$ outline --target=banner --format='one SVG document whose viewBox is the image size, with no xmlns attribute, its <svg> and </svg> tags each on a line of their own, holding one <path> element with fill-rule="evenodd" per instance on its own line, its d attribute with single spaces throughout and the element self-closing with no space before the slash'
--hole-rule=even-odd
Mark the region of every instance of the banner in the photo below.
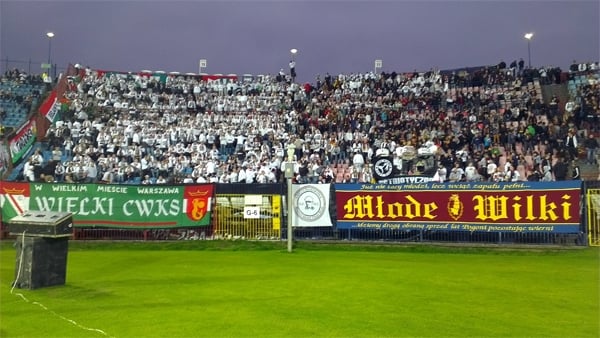
<svg viewBox="0 0 600 338">
<path fill-rule="evenodd" d="M 336 184 L 337 216 L 337 229 L 383 229 L 445 231 L 525 232 L 579 233 L 581 181 L 562 181 L 560 182 L 517 182 L 495 183 L 491 182 L 463 183 L 430 183 L 395 185 L 375 184 Z"/>
<path fill-rule="evenodd" d="M 88 227 L 95 226 L 125 228 L 162 228 L 206 226 L 210 225 L 214 185 L 210 184 L 178 186 L 139 185 L 139 186 L 87 184 L 60 184 L 1 182 L 0 203 L 2 210 L 2 218 L 6 221 L 28 210 L 67 212 L 73 213 L 74 227 Z"/>
<path fill-rule="evenodd" d="M 292 226 L 305 227 L 332 226 L 329 210 L 330 190 L 330 184 L 294 184 L 292 187 L 292 199 L 293 203 Z"/>
<path fill-rule="evenodd" d="M 373 176 L 377 182 L 378 182 L 396 177 L 400 175 L 400 170 L 393 164 L 393 160 L 392 156 L 386 155 L 388 156 L 377 156 L 373 158 L 373 167 L 372 165 Z M 393 183 L 392 181 L 388 183 Z"/>
<path fill-rule="evenodd" d="M 212 81 L 224 79 L 228 80 L 232 82 L 236 82 L 238 80 L 237 76 L 231 75 L 202 75 L 201 78 L 202 81 Z"/>
<path fill-rule="evenodd" d="M 439 176 L 436 180 L 436 177 L 417 175 L 400 175 L 392 178 L 382 179 L 377 181 L 378 184 L 410 184 L 425 183 L 437 181 L 439 182 Z"/>
<path fill-rule="evenodd" d="M 34 119 L 31 119 L 21 127 L 16 133 L 14 138 L 9 141 L 9 147 L 13 164 L 18 162 L 31 148 L 35 141 L 37 131 L 36 127 L 36 123 Z"/>
<path fill-rule="evenodd" d="M 372 170 L 374 178 L 378 184 L 395 184 L 418 183 L 424 183 L 436 181 L 439 181 L 439 177 L 436 178 L 437 172 L 435 159 L 430 155 L 423 155 L 419 156 L 413 161 L 403 161 L 405 166 L 414 162 L 414 167 L 417 171 L 410 175 L 402 175 L 400 170 L 393 162 L 394 160 L 392 156 L 388 155 L 378 155 L 373 158 L 373 163 Z M 413 168 L 406 168 L 411 170 Z"/>
<path fill-rule="evenodd" d="M 39 109 L 39 112 L 43 115 L 52 123 L 57 119 L 58 113 L 61 108 L 61 106 L 57 99 L 57 94 L 55 90 L 52 90 L 46 100 L 42 104 Z"/>
<path fill-rule="evenodd" d="M 0 139 L 0 177 L 4 175 L 3 174 L 9 170 L 10 160 L 10 156 L 8 150 L 7 145 L 4 141 Z"/>
</svg>

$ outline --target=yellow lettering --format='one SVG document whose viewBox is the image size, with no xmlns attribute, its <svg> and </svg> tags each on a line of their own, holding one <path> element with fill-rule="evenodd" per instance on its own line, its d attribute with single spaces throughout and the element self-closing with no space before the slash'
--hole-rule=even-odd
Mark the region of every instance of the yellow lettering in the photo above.
<svg viewBox="0 0 600 338">
<path fill-rule="evenodd" d="M 512 208 L 513 206 L 514 220 L 519 220 L 522 218 L 521 215 L 521 206 L 523 206 L 519 203 L 513 203 Z M 521 197 L 517 196 L 512 199 L 516 202 L 517 202 L 521 200 Z"/>
<path fill-rule="evenodd" d="M 502 219 L 508 219 L 507 210 L 507 202 L 508 198 L 505 196 L 486 196 L 476 195 L 471 199 L 478 203 L 474 206 L 474 209 L 478 214 L 474 217 L 483 221 L 488 220 L 496 221 Z"/>
<path fill-rule="evenodd" d="M 384 203 L 383 198 L 380 194 L 380 196 L 377 196 L 377 204 L 376 208 L 377 212 L 377 218 L 384 218 L 385 216 L 383 213 L 384 209 L 383 207 Z"/>
<path fill-rule="evenodd" d="M 547 195 L 544 195 L 540 196 L 540 214 L 539 219 L 543 220 L 547 220 L 549 219 L 554 221 L 554 220 L 558 219 L 558 217 L 554 211 L 557 207 L 555 203 L 554 202 L 548 203 L 547 202 Z"/>
<path fill-rule="evenodd" d="M 437 205 L 435 203 L 431 202 L 432 203 L 428 203 L 424 204 L 424 212 L 423 217 L 430 219 L 434 219 L 438 216 L 432 214 L 432 212 L 438 209 Z"/>
<path fill-rule="evenodd" d="M 358 195 L 349 199 L 343 207 L 345 213 L 343 217 L 346 219 L 365 218 L 392 219 L 405 218 L 409 219 L 420 218 L 434 219 L 438 217 L 433 213 L 439 208 L 434 202 L 428 203 L 422 203 L 410 195 L 405 196 L 407 203 L 398 202 L 390 203 L 385 203 L 382 195 L 374 197 L 370 195 Z"/>
<path fill-rule="evenodd" d="M 405 216 L 410 219 L 421 216 L 420 215 L 420 209 L 421 203 L 419 202 L 411 196 L 407 194 L 406 198 L 410 203 L 405 205 Z"/>
<path fill-rule="evenodd" d="M 509 198 L 505 196 L 489 196 L 475 195 L 472 200 L 476 202 L 474 209 L 477 213 L 476 218 L 483 221 L 489 220 L 494 221 L 503 219 L 507 219 L 511 216 L 515 221 L 519 221 L 523 219 L 523 213 L 525 213 L 525 219 L 529 221 L 541 220 L 546 221 L 555 221 L 560 218 L 556 211 L 561 211 L 563 220 L 568 220 L 572 218 L 570 211 L 572 204 L 568 202 L 572 197 L 569 195 L 564 195 L 560 198 L 564 201 L 560 204 L 562 208 L 559 210 L 556 203 L 548 200 L 548 195 L 542 195 L 538 196 L 530 195 L 524 197 L 524 202 L 522 196 L 515 196 L 511 198 L 512 216 L 508 214 L 508 202 Z"/>
<path fill-rule="evenodd" d="M 396 202 L 387 205 L 387 215 L 381 213 L 381 217 L 385 217 L 386 216 L 390 218 L 395 219 L 403 216 L 402 206 L 404 206 L 400 203 Z M 381 211 L 383 212 L 383 207 Z"/>
<path fill-rule="evenodd" d="M 372 196 L 369 195 L 365 196 L 356 196 L 348 200 L 344 207 L 345 212 L 344 218 L 364 218 L 366 217 L 371 218 L 374 216 L 372 208 Z"/>
<path fill-rule="evenodd" d="M 561 201 L 552 201 L 548 199 L 548 195 L 522 195 L 510 197 L 501 195 L 487 195 L 476 195 L 472 197 L 475 219 L 484 222 L 492 222 L 505 220 L 524 221 L 555 221 L 560 219 L 569 220 L 573 218 L 570 210 L 572 206 L 571 200 L 573 196 L 565 194 L 561 197 Z M 432 220 L 439 217 L 435 214 L 439 206 L 434 202 L 424 203 L 411 195 L 397 194 L 391 203 L 386 202 L 385 195 L 356 195 L 346 201 L 343 207 L 345 213 L 343 219 L 377 219 L 402 220 L 427 219 Z"/>
<path fill-rule="evenodd" d="M 568 220 L 572 218 L 572 217 L 570 214 L 570 208 L 572 204 L 567 202 L 569 199 L 570 201 L 571 196 L 566 194 L 562 196 L 562 198 L 564 201 L 561 205 L 563 208 L 563 216 L 564 220 Z"/>
<path fill-rule="evenodd" d="M 534 202 L 533 200 L 533 196 L 531 195 L 529 195 L 526 197 L 527 201 L 527 214 L 526 219 L 530 221 L 532 221 L 536 219 L 538 217 L 535 217 L 533 207 Z"/>
</svg>

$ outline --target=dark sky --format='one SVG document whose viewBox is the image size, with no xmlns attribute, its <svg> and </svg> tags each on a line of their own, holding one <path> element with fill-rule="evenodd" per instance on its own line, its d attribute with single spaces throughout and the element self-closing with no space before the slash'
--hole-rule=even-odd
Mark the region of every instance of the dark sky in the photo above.
<svg viewBox="0 0 600 338">
<path fill-rule="evenodd" d="M 49 42 L 45 32 L 52 31 L 56 34 L 51 43 L 52 60 L 61 67 L 74 63 L 105 70 L 138 71 L 142 69 L 185 72 L 198 72 L 198 59 L 207 59 L 206 73 L 247 73 L 258 74 L 275 73 L 289 64 L 291 48 L 298 48 L 297 69 L 300 80 L 313 82 L 315 74 L 363 72 L 372 70 L 375 58 L 383 60 L 383 71 L 429 70 L 432 66 L 444 69 L 494 64 L 502 60 L 509 62 L 522 57 L 527 63 L 528 53 L 524 33 L 534 32 L 531 42 L 531 59 L 534 66 L 552 65 L 566 68 L 572 60 L 589 61 L 600 59 L 600 6 L 599 1 L 380 1 L 302 1 L 282 0 L 260 1 L 240 0 L 234 1 L 15 1 L 0 0 L 0 59 L 36 61 L 33 72 L 39 72 L 39 63 L 48 59 Z M 7 62 L 3 61 L 0 69 L 4 70 Z"/>
</svg>

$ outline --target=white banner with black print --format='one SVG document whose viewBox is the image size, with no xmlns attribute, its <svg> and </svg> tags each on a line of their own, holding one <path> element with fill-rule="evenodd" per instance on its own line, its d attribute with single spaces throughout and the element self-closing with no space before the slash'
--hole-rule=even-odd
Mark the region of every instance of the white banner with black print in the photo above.
<svg viewBox="0 0 600 338">
<path fill-rule="evenodd" d="M 330 184 L 294 184 L 292 187 L 292 199 L 293 205 L 292 226 L 303 227 L 323 227 L 332 225 L 329 209 L 330 193 Z"/>
</svg>

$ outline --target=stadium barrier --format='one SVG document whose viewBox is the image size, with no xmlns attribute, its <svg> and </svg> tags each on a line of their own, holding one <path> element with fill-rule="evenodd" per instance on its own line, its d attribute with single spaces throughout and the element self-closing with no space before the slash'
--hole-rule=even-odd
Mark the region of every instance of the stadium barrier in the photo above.
<svg viewBox="0 0 600 338">
<path fill-rule="evenodd" d="M 274 240 L 281 238 L 282 216 L 282 204 L 283 186 L 278 184 L 216 184 L 216 200 L 215 211 L 212 223 L 212 238 L 268 239 Z"/>
<path fill-rule="evenodd" d="M 23 60 L 11 59 L 7 56 L 0 60 L 0 73 L 4 74 L 4 73 L 13 69 L 18 69 L 21 71 L 26 72 L 26 74 L 34 74 L 40 72 L 47 71 L 48 68 L 43 68 L 48 66 L 52 69 L 50 74 L 52 77 L 56 77 L 58 73 L 63 71 L 67 68 L 62 67 L 55 63 L 47 64 L 47 61 L 39 61 L 30 59 L 28 60 Z"/>
<path fill-rule="evenodd" d="M 583 188 L 584 192 L 585 192 L 583 196 L 585 200 L 583 204 L 583 214 L 587 216 L 584 219 L 587 232 L 589 246 L 600 246 L 600 181 L 584 181 Z"/>
<path fill-rule="evenodd" d="M 288 221 L 292 223 L 294 240 L 305 240 L 419 242 L 452 242 L 506 244 L 598 245 L 600 236 L 600 184 L 579 181 L 546 182 L 466 183 L 375 184 L 294 184 L 291 199 L 293 214 L 288 216 L 284 184 L 233 184 L 141 185 L 73 184 L 12 182 L 4 181 L 0 193 L 3 223 L 29 210 L 72 212 L 74 225 L 73 239 L 86 240 L 186 240 L 219 239 L 285 240 Z M 6 228 L 3 224 L 2 235 L 6 239 Z"/>
</svg>

